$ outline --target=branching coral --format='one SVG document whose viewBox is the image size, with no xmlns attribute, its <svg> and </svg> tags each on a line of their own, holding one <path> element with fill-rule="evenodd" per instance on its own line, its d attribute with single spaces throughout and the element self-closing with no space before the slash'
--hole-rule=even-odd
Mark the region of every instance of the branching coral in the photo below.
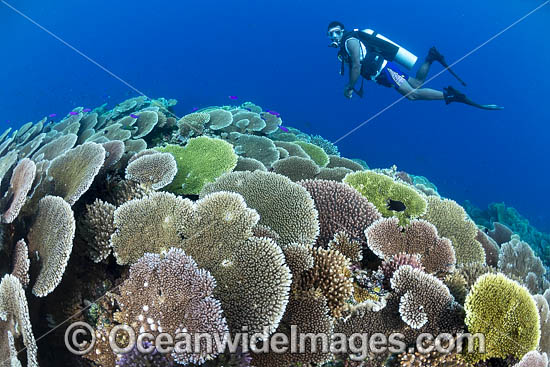
<svg viewBox="0 0 550 367">
<path fill-rule="evenodd" d="M 454 297 L 457 302 L 463 305 L 468 291 L 468 285 L 463 275 L 462 276 L 459 272 L 455 272 L 447 275 L 444 280 L 445 285 L 448 287 L 450 292 Z"/>
<path fill-rule="evenodd" d="M 298 243 L 309 244 L 314 243 L 319 233 L 318 213 L 311 197 L 305 188 L 285 177 L 274 173 L 256 171 L 254 172 L 234 172 L 221 176 L 216 182 L 206 185 L 200 195 L 202 197 L 210 193 L 218 191 L 226 191 L 237 192 L 243 196 L 248 206 L 256 210 L 260 216 L 260 223 L 268 226 L 280 235 L 280 244 Z"/>
<path fill-rule="evenodd" d="M 86 192 L 91 185 L 95 177 L 103 165 L 105 157 L 105 150 L 101 145 L 94 143 L 86 143 L 66 152 L 65 154 L 54 159 L 48 169 L 47 174 L 49 179 L 53 180 L 54 186 L 54 190 L 52 194 L 64 198 L 71 206 Z"/>
<path fill-rule="evenodd" d="M 180 194 L 198 194 L 205 184 L 212 182 L 221 175 L 234 169 L 237 163 L 237 155 L 234 153 L 232 145 L 220 139 L 215 139 L 207 137 L 198 137 L 190 140 L 185 147 L 174 145 L 169 145 L 163 148 L 159 148 L 158 151 L 169 153 L 173 155 L 177 164 L 177 173 L 171 184 L 166 187 L 166 190 Z"/>
<path fill-rule="evenodd" d="M 19 280 L 14 275 L 5 275 L 0 282 L 0 330 L 7 330 L 14 336 L 22 335 L 24 344 L 27 351 L 27 367 L 38 367 L 37 348 L 30 321 L 28 305 L 24 290 Z M 7 335 L 0 335 L 0 344 L 3 344 L 7 338 Z M 2 363 L 7 355 L 1 355 Z"/>
<path fill-rule="evenodd" d="M 10 182 L 10 186 L 6 196 L 10 200 L 10 204 L 6 211 L 3 213 L 1 218 L 3 223 L 12 223 L 18 215 L 26 200 L 28 192 L 30 191 L 35 177 L 36 170 L 36 166 L 34 162 L 27 158 L 25 158 L 18 163 L 13 172 Z"/>
<path fill-rule="evenodd" d="M 279 160 L 272 165 L 273 172 L 289 177 L 293 181 L 297 181 L 314 178 L 320 171 L 319 167 L 310 159 L 302 158 L 294 156 Z"/>
<path fill-rule="evenodd" d="M 351 238 L 346 232 L 342 231 L 335 233 L 333 238 L 328 244 L 327 248 L 330 250 L 335 250 L 341 253 L 349 259 L 352 264 L 358 263 L 362 260 L 363 256 L 362 242 Z"/>
<path fill-rule="evenodd" d="M 452 200 L 439 198 L 431 195 L 427 200 L 428 204 L 426 213 L 423 218 L 434 225 L 440 235 L 450 239 L 454 247 L 457 261 L 458 264 L 478 263 L 485 264 L 485 252 L 481 244 L 476 240 L 477 230 L 475 223 L 468 218 L 466 213 L 462 207 Z"/>
<path fill-rule="evenodd" d="M 164 187 L 168 185 L 172 182 L 178 171 L 176 161 L 172 155 L 168 153 L 157 153 L 143 156 L 129 163 L 126 169 L 126 179 L 135 181 L 156 190 Z"/>
<path fill-rule="evenodd" d="M 542 295 L 538 294 L 533 296 L 539 313 L 540 325 L 541 336 L 538 348 L 540 350 L 547 353 L 550 352 L 550 312 L 549 305 L 547 299 Z"/>
<path fill-rule="evenodd" d="M 501 245 L 501 252 L 498 259 L 498 269 L 509 277 L 517 277 L 527 282 L 528 276 L 535 279 L 529 282 L 529 289 L 532 294 L 542 293 L 544 290 L 542 286 L 544 273 L 546 275 L 546 270 L 542 262 L 535 254 L 530 246 L 525 242 L 521 241 L 518 235 L 512 235 L 511 241 Z"/>
<path fill-rule="evenodd" d="M 209 333 L 212 337 L 216 334 L 223 339 L 223 335 L 227 330 L 227 323 L 223 316 L 220 302 L 212 296 L 216 285 L 216 281 L 209 272 L 199 269 L 194 260 L 180 249 L 172 248 L 162 255 L 152 254 L 146 254 L 131 266 L 129 277 L 119 288 L 120 294 L 117 299 L 121 309 L 118 320 L 134 327 L 134 329 L 153 333 L 166 332 L 175 335 L 180 332 L 187 333 L 192 336 L 196 333 Z M 201 364 L 206 360 L 215 357 L 216 353 L 207 349 L 206 341 L 202 340 L 199 347 L 191 336 L 191 353 L 185 352 L 180 354 L 173 352 L 172 357 L 180 364 L 196 363 Z"/>
<path fill-rule="evenodd" d="M 421 261 L 427 272 L 431 273 L 436 272 L 453 272 L 456 261 L 455 253 L 450 241 L 448 239 L 439 237 L 436 228 L 428 222 L 423 220 L 413 220 L 407 227 L 400 227 L 398 218 L 383 218 L 375 222 L 365 230 L 368 246 L 376 255 L 383 259 L 389 259 L 390 257 L 399 253 L 418 254 L 421 256 Z"/>
<path fill-rule="evenodd" d="M 302 272 L 300 281 L 299 288 L 303 290 L 319 290 L 327 299 L 327 303 L 333 317 L 341 317 L 346 307 L 346 303 L 351 297 L 353 293 L 353 286 L 351 278 L 350 263 L 348 258 L 335 250 L 328 250 L 320 248 L 314 248 L 312 254 L 314 263 L 313 267 Z"/>
<path fill-rule="evenodd" d="M 364 243 L 365 239 L 363 233 L 364 229 L 381 217 L 377 209 L 365 198 L 352 188 L 342 183 L 332 181 L 320 180 L 307 180 L 299 183 L 307 190 L 313 199 L 319 215 L 320 233 L 316 243 L 317 246 L 326 247 L 333 238 L 336 233 L 343 231 L 351 235 L 353 239 L 358 239 Z"/>
<path fill-rule="evenodd" d="M 467 358 L 473 362 L 490 358 L 506 358 L 509 354 L 521 359 L 528 352 L 535 349 L 538 345 L 540 337 L 539 316 L 535 302 L 527 289 L 521 286 L 516 282 L 499 273 L 500 274 L 486 274 L 480 277 L 473 286 L 465 301 L 466 317 L 465 321 L 471 334 L 482 333 L 485 337 L 485 353 L 470 353 Z M 477 352 L 479 347 L 478 340 L 475 344 Z"/>
<path fill-rule="evenodd" d="M 86 206 L 86 212 L 79 222 L 78 230 L 85 242 L 86 242 L 88 255 L 93 261 L 97 263 L 103 261 L 108 257 L 112 250 L 110 240 L 111 235 L 115 232 L 114 219 L 115 206 L 97 198 L 93 203 Z"/>
<path fill-rule="evenodd" d="M 426 207 L 426 200 L 412 188 L 385 175 L 370 171 L 359 171 L 348 174 L 343 181 L 354 188 L 376 206 L 376 207 L 384 217 L 396 216 L 399 220 L 400 224 L 408 223 L 409 219 L 413 219 L 420 216 L 425 213 Z M 388 200 L 391 200 L 402 202 L 406 208 L 402 211 L 393 211 L 388 206 Z"/>
<path fill-rule="evenodd" d="M 299 281 L 303 272 L 313 267 L 314 263 L 314 259 L 312 253 L 312 247 L 305 245 L 293 243 L 282 247 L 286 262 L 292 274 L 292 278 L 294 279 L 293 286 L 296 286 L 296 281 Z"/>
<path fill-rule="evenodd" d="M 37 279 L 33 287 L 33 294 L 39 297 L 44 297 L 53 291 L 61 281 L 72 250 L 74 234 L 75 234 L 75 222 L 73 212 L 69 204 L 59 197 L 51 196 L 47 196 L 40 200 L 37 217 L 31 228 L 27 237 L 29 242 L 29 251 L 32 253 L 38 252 L 41 267 Z"/>
</svg>

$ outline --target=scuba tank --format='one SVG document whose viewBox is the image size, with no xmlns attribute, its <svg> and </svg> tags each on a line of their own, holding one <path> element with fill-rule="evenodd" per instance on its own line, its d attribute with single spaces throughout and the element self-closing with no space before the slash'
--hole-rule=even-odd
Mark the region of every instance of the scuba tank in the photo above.
<svg viewBox="0 0 550 367">
<path fill-rule="evenodd" d="M 410 52 L 384 36 L 370 29 L 366 29 L 362 30 L 354 29 L 354 36 L 363 42 L 368 51 L 373 51 L 381 55 L 385 59 L 389 61 L 394 61 L 398 63 L 409 70 L 413 68 L 418 58 Z"/>
</svg>

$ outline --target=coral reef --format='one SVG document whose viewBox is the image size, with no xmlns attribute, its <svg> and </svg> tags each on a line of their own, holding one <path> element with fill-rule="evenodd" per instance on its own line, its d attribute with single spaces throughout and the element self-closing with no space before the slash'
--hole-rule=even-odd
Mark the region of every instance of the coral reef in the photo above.
<svg viewBox="0 0 550 367">
<path fill-rule="evenodd" d="M 180 118 L 173 111 L 176 100 L 140 96 L 128 99 L 109 109 L 106 104 L 92 110 L 77 106 L 55 123 L 46 118 L 0 134 L 0 178 L 2 217 L 0 230 L 0 351 L 3 366 L 140 366 L 301 366 L 344 367 L 447 366 L 486 367 L 546 365 L 545 353 L 550 352 L 549 284 L 544 264 L 550 257 L 548 237 L 536 231 L 516 211 L 497 203 L 484 212 L 465 205 L 478 227 L 455 201 L 441 198 L 430 179 L 397 170 L 397 166 L 370 170 L 364 160 L 344 158 L 333 143 L 285 124 L 279 114 L 248 101 L 237 106 L 207 106 Z M 109 332 L 125 324 L 153 334 L 208 332 L 235 335 L 244 331 L 261 336 L 252 344 L 261 350 L 275 331 L 289 337 L 295 332 L 324 334 L 323 338 L 304 340 L 305 347 L 317 347 L 346 336 L 360 350 L 357 335 L 402 332 L 404 345 L 410 348 L 421 334 L 485 332 L 490 354 L 397 352 L 307 351 L 303 353 L 248 350 L 239 345 L 235 354 L 206 348 L 204 340 L 190 341 L 191 350 L 165 353 L 150 341 L 144 343 L 153 353 L 143 355 L 136 347 L 119 356 L 111 350 Z M 60 323 L 66 320 L 85 321 L 93 327 L 97 345 L 83 357 L 68 353 Z M 120 346 L 129 341 L 128 335 L 118 334 L 112 340 Z M 27 356 L 16 353 L 26 347 Z"/>
</svg>

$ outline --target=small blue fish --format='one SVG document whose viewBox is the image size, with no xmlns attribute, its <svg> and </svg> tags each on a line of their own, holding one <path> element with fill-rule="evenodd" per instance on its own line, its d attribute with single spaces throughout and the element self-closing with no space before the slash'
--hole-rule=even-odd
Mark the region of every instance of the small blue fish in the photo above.
<svg viewBox="0 0 550 367">
<path fill-rule="evenodd" d="M 57 114 L 55 113 L 53 113 L 47 116 L 50 118 L 52 118 L 57 116 Z"/>
<path fill-rule="evenodd" d="M 130 118 L 131 117 L 135 119 L 139 118 L 139 115 L 133 114 L 134 113 L 130 114 Z"/>
<path fill-rule="evenodd" d="M 69 114 L 70 115 L 74 115 L 72 116 L 77 115 L 80 113 L 74 111 L 70 111 Z"/>
<path fill-rule="evenodd" d="M 266 112 L 277 117 L 280 117 L 280 113 L 276 112 L 277 111 L 267 110 Z"/>
<path fill-rule="evenodd" d="M 279 125 L 278 128 L 285 132 L 289 132 L 289 129 L 281 125 Z"/>
<path fill-rule="evenodd" d="M 238 97 L 233 95 L 229 95 L 231 96 L 227 96 L 231 99 L 234 100 L 238 99 Z"/>
<path fill-rule="evenodd" d="M 198 110 L 200 108 L 196 107 L 194 107 L 190 110 L 193 112 Z"/>
<path fill-rule="evenodd" d="M 89 112 L 92 110 L 89 108 L 85 108 L 81 111 L 84 112 Z"/>
</svg>

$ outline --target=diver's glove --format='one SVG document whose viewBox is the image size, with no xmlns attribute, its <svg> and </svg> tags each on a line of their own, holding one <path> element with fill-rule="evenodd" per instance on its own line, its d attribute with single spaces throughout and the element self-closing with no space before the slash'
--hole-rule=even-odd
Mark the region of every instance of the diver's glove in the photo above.
<svg viewBox="0 0 550 367">
<path fill-rule="evenodd" d="M 474 102 L 470 99 L 463 93 L 460 92 L 451 86 L 444 88 L 444 98 L 447 105 L 453 102 L 457 102 L 467 104 L 481 109 L 490 110 L 501 110 L 504 108 L 495 104 L 482 105 Z"/>
</svg>

